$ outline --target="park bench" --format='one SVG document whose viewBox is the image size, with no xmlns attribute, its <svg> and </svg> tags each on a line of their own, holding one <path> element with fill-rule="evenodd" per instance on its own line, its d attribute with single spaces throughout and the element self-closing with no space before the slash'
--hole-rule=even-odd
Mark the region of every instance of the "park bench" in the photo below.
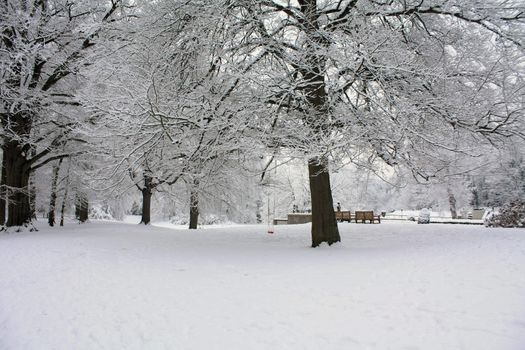
<svg viewBox="0 0 525 350">
<path fill-rule="evenodd" d="M 381 222 L 380 215 L 374 215 L 373 211 L 356 211 L 354 217 L 356 224 L 360 221 L 363 223 L 367 221 L 371 222 L 369 223 L 374 223 L 375 220 L 379 223 Z"/>
<path fill-rule="evenodd" d="M 339 222 L 348 221 L 346 222 L 351 222 L 352 216 L 351 212 L 349 211 L 337 211 L 335 212 L 336 216 L 336 220 Z"/>
</svg>

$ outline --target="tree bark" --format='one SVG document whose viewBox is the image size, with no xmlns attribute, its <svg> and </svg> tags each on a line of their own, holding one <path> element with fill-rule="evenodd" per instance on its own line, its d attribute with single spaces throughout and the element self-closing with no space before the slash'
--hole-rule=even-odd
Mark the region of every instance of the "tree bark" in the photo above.
<svg viewBox="0 0 525 350">
<path fill-rule="evenodd" d="M 256 206 L 256 213 L 255 211 L 256 219 L 256 223 L 260 224 L 261 222 L 262 224 L 262 212 L 261 214 L 262 208 L 262 200 L 258 199 L 257 199 L 255 204 Z"/>
<path fill-rule="evenodd" d="M 65 210 L 67 199 L 68 191 L 68 187 L 66 186 L 64 193 L 64 195 L 61 207 L 61 211 L 60 226 L 64 226 L 64 222 Z"/>
<path fill-rule="evenodd" d="M 71 159 L 68 164 L 67 176 L 66 181 L 64 192 L 64 194 L 61 207 L 61 213 L 60 226 L 64 226 L 64 221 L 65 211 L 67 200 L 69 188 L 70 175 Z"/>
<path fill-rule="evenodd" d="M 36 186 L 34 180 L 34 174 L 30 169 L 29 174 L 29 181 L 28 188 L 29 194 L 30 214 L 31 220 L 35 220 L 37 219 L 36 210 L 36 197 L 37 195 L 36 190 Z M 36 152 L 35 147 L 31 146 L 29 153 L 30 155 L 30 159 L 34 157 Z"/>
<path fill-rule="evenodd" d="M 28 189 L 29 193 L 30 213 L 31 220 L 35 220 L 37 219 L 36 210 L 36 187 L 34 181 L 33 174 L 30 174 L 29 181 Z"/>
<path fill-rule="evenodd" d="M 4 146 L 4 156 L 6 159 L 5 167 L 6 171 L 6 182 L 8 190 L 8 216 L 6 226 L 10 227 L 15 226 L 27 226 L 31 221 L 31 212 L 29 190 L 29 181 L 31 165 L 20 145 L 16 140 L 9 140 Z"/>
<path fill-rule="evenodd" d="M 448 197 L 449 201 L 450 210 L 452 219 L 456 219 L 457 217 L 456 200 L 454 195 L 451 189 L 449 188 L 447 188 Z"/>
<path fill-rule="evenodd" d="M 6 160 L 5 153 L 3 153 L 2 159 L 0 182 L 0 226 L 4 226 L 6 219 Z"/>
<path fill-rule="evenodd" d="M 76 206 L 75 211 L 76 217 L 79 221 L 79 223 L 83 223 L 87 221 L 88 220 L 89 204 L 88 199 L 85 193 L 79 192 L 77 195 L 75 203 Z"/>
<path fill-rule="evenodd" d="M 311 231 L 312 237 L 312 247 L 316 247 L 325 242 L 329 245 L 340 241 L 340 236 L 337 225 L 333 204 L 330 181 L 327 163 L 326 159 L 313 158 L 309 160 L 308 166 L 312 209 L 312 227 Z"/>
<path fill-rule="evenodd" d="M 324 154 L 323 145 L 323 139 L 329 136 L 329 126 L 330 112 L 328 106 L 325 77 L 325 68 L 327 59 L 323 52 L 329 47 L 329 42 L 319 33 L 319 14 L 317 10 L 317 0 L 304 0 L 299 2 L 301 10 L 305 17 L 306 21 L 303 29 L 307 38 L 304 65 L 297 67 L 304 81 L 304 96 L 308 104 L 308 112 L 302 117 L 312 132 L 312 138 L 306 141 L 311 145 L 319 148 L 314 151 L 318 154 Z M 330 245 L 340 241 L 340 237 L 333 205 L 328 164 L 328 159 L 324 156 L 317 156 L 308 160 L 309 177 L 312 209 L 312 247 L 316 247 L 325 242 Z"/>
<path fill-rule="evenodd" d="M 151 176 L 144 175 L 144 186 L 141 190 L 143 199 L 142 206 L 142 213 L 141 222 L 138 224 L 143 224 L 148 225 L 151 220 L 150 216 L 151 212 L 151 201 L 153 190 L 153 185 Z"/>
<path fill-rule="evenodd" d="M 60 161 L 53 167 L 52 178 L 51 188 L 50 201 L 48 215 L 48 224 L 52 227 L 54 226 L 55 222 L 55 211 L 57 196 L 57 187 L 58 177 L 62 160 L 61 158 Z"/>
<path fill-rule="evenodd" d="M 198 220 L 199 214 L 199 209 L 198 204 L 199 200 L 198 189 L 198 184 L 200 183 L 196 179 L 190 193 L 190 214 L 189 229 L 197 229 Z"/>
<path fill-rule="evenodd" d="M 148 225 L 151 221 L 150 217 L 151 209 L 151 201 L 152 193 L 150 189 L 144 188 L 142 191 L 143 200 L 142 205 L 142 215 L 140 224 L 143 224 Z"/>
</svg>

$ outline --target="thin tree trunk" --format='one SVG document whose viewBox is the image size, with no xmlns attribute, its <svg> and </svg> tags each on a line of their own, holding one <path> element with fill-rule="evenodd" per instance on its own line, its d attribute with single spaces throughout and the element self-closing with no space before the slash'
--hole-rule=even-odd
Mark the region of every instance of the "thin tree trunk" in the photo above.
<svg viewBox="0 0 525 350">
<path fill-rule="evenodd" d="M 59 159 L 61 160 L 53 167 L 52 178 L 51 188 L 50 201 L 48 215 L 48 224 L 52 227 L 54 226 L 55 222 L 55 211 L 57 196 L 57 187 L 58 177 L 60 169 L 61 164 L 63 159 Z"/>
<path fill-rule="evenodd" d="M 256 219 L 256 223 L 262 223 L 262 213 L 261 215 L 262 208 L 262 201 L 261 199 L 257 199 L 255 203 L 256 207 L 256 213 L 255 211 Z"/>
<path fill-rule="evenodd" d="M 199 200 L 198 189 L 199 181 L 195 180 L 191 190 L 190 197 L 190 214 L 189 229 L 197 229 L 198 220 L 199 214 L 199 206 L 198 208 Z"/>
<path fill-rule="evenodd" d="M 65 211 L 67 200 L 69 188 L 70 173 L 71 161 L 71 159 L 68 164 L 68 168 L 66 182 L 65 188 L 64 190 L 64 194 L 61 207 L 61 213 L 60 226 L 64 226 L 64 221 Z"/>
<path fill-rule="evenodd" d="M 456 219 L 457 218 L 456 201 L 455 197 L 452 191 L 449 186 L 449 188 L 447 188 L 450 210 L 452 219 Z"/>
<path fill-rule="evenodd" d="M 61 211 L 60 226 L 64 226 L 64 222 L 65 210 L 67 200 L 68 192 L 68 187 L 67 184 L 64 193 L 64 195 L 61 207 Z"/>
<path fill-rule="evenodd" d="M 36 220 L 37 219 L 36 210 L 36 188 L 33 177 L 34 176 L 30 175 L 29 180 L 28 190 L 29 194 L 30 212 L 30 216 L 32 220 Z"/>
<path fill-rule="evenodd" d="M 75 217 L 78 221 L 80 218 L 80 206 L 79 202 L 80 200 L 79 193 L 76 193 L 75 198 Z"/>
<path fill-rule="evenodd" d="M 32 220 L 36 220 L 37 219 L 36 210 L 36 186 L 34 180 L 34 174 L 30 171 L 29 176 L 28 193 L 29 193 L 30 215 L 30 216 Z M 30 154 L 30 158 L 34 157 L 35 153 L 35 148 L 31 146 Z"/>
<path fill-rule="evenodd" d="M 308 164 L 312 211 L 312 227 L 311 231 L 312 237 L 312 247 L 316 247 L 325 242 L 330 245 L 341 240 L 338 229 L 333 204 L 329 173 L 326 159 L 321 159 L 316 158 L 310 159 Z"/>
</svg>

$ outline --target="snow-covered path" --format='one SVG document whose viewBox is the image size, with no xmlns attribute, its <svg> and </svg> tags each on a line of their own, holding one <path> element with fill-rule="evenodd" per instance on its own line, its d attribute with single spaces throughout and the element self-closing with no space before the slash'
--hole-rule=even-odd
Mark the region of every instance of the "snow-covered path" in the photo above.
<svg viewBox="0 0 525 350">
<path fill-rule="evenodd" d="M 409 223 L 341 224 L 342 245 L 309 249 L 309 225 L 277 226 L 275 235 L 267 235 L 265 226 L 240 226 L 192 231 L 112 223 L 89 223 L 33 232 L 0 235 L 0 349 L 352 349 L 410 349 L 525 350 L 525 231 L 517 229 L 489 229 L 477 226 L 447 225 L 418 225 Z"/>
</svg>

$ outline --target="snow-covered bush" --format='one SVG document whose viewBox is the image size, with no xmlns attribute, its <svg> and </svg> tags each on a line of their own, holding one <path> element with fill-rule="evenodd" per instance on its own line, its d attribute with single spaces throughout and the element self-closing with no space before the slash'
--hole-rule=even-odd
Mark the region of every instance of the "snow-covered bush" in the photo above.
<svg viewBox="0 0 525 350">
<path fill-rule="evenodd" d="M 136 201 L 133 202 L 133 203 L 130 211 L 131 215 L 142 215 L 142 206 Z"/>
<path fill-rule="evenodd" d="M 515 200 L 508 203 L 501 208 L 500 213 L 487 218 L 486 226 L 497 227 L 518 227 L 525 228 L 525 200 Z"/>
<path fill-rule="evenodd" d="M 177 215 L 170 217 L 169 221 L 170 221 L 171 224 L 178 225 L 187 225 L 189 222 L 189 217 L 186 215 L 181 216 Z"/>
<path fill-rule="evenodd" d="M 232 224 L 234 223 L 224 215 L 205 214 L 199 216 L 198 225 L 207 225 L 228 224 Z M 189 221 L 189 216 L 174 216 L 170 218 L 170 223 L 177 225 L 188 225 Z"/>
<path fill-rule="evenodd" d="M 114 220 L 114 216 L 112 213 L 111 207 L 108 205 L 99 205 L 95 204 L 90 210 L 89 216 L 91 219 L 100 220 Z"/>
<path fill-rule="evenodd" d="M 199 224 L 204 225 L 208 225 L 227 224 L 233 224 L 233 222 L 228 219 L 225 215 L 221 215 L 209 214 L 201 217 L 201 220 L 199 220 Z"/>
<path fill-rule="evenodd" d="M 426 209 L 428 208 L 423 208 L 420 212 L 417 221 L 418 224 L 428 224 L 430 221 L 430 210 Z"/>
</svg>

